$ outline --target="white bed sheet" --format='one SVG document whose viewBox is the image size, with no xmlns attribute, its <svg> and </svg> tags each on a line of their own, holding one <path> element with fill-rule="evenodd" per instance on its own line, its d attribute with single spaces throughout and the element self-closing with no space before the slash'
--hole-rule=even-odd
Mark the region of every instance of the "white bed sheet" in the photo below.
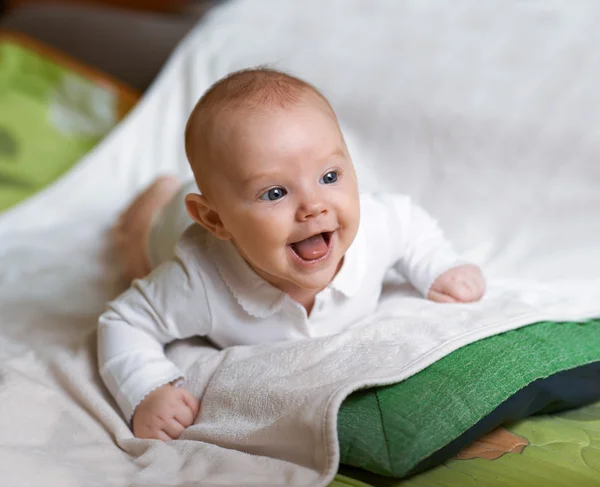
<svg viewBox="0 0 600 487">
<path fill-rule="evenodd" d="M 131 197 L 161 172 L 190 177 L 184 155 L 182 133 L 188 113 L 201 93 L 216 79 L 234 69 L 261 64 L 286 69 L 309 80 L 325 91 L 349 133 L 363 188 L 406 191 L 437 216 L 458 249 L 484 266 L 488 277 L 578 281 L 582 290 L 597 285 L 600 274 L 600 141 L 600 32 L 597 28 L 600 6 L 597 2 L 446 1 L 338 0 L 277 1 L 239 0 L 225 5 L 206 18 L 181 44 L 159 78 L 131 115 L 71 172 L 40 194 L 0 216 L 0 404 L 0 478 L 20 479 L 10 485 L 42 485 L 56 470 L 64 485 L 118 485 L 135 473 L 141 485 L 151 485 L 151 477 L 139 476 L 157 450 L 133 459 L 113 444 L 113 435 L 127 427 L 116 414 L 89 426 L 90 404 L 112 404 L 102 387 L 93 398 L 67 394 L 62 380 L 98 381 L 93 356 L 84 357 L 85 370 L 57 371 L 56 356 L 83 354 L 94 335 L 95 320 L 107 300 L 120 290 L 117 265 L 107 232 L 112 221 Z M 32 454 L 40 466 L 30 469 Z"/>
</svg>

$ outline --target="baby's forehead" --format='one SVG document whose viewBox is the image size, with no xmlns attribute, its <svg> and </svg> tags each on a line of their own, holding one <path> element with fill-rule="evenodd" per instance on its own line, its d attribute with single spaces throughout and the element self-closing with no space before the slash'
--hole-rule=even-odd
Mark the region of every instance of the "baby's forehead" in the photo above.
<svg viewBox="0 0 600 487">
<path fill-rule="evenodd" d="M 320 127 L 321 131 L 326 132 L 330 135 L 334 133 L 341 133 L 336 116 L 328 105 L 313 97 L 312 99 L 308 99 L 284 106 L 271 106 L 267 104 L 257 106 L 243 107 L 232 112 L 228 118 L 223 121 L 233 129 L 242 141 L 247 141 L 251 134 L 260 134 L 260 138 L 251 140 L 258 143 L 263 138 L 268 138 L 272 135 L 277 136 L 286 131 L 286 129 Z"/>
<path fill-rule="evenodd" d="M 217 169 L 224 159 L 233 162 L 237 161 L 241 151 L 264 148 L 287 131 L 292 132 L 296 129 L 308 129 L 318 125 L 321 129 L 313 134 L 318 138 L 324 135 L 341 137 L 341 131 L 336 116 L 328 103 L 312 92 L 307 91 L 306 95 L 289 103 L 281 104 L 263 100 L 260 104 L 255 100 L 239 100 L 212 107 L 211 113 L 197 114 L 206 120 L 202 129 L 195 131 L 200 137 L 196 140 L 204 146 L 206 155 L 216 164 L 209 164 Z M 238 157 L 233 158 L 235 152 Z"/>
<path fill-rule="evenodd" d="M 343 144 L 343 140 L 338 122 L 334 114 L 325 107 L 305 104 L 292 107 L 274 108 L 265 107 L 246 112 L 242 111 L 225 120 L 220 129 L 215 132 L 219 144 L 229 151 L 234 150 L 248 150 L 266 148 L 292 148 L 295 142 L 306 145 L 322 145 Z"/>
</svg>

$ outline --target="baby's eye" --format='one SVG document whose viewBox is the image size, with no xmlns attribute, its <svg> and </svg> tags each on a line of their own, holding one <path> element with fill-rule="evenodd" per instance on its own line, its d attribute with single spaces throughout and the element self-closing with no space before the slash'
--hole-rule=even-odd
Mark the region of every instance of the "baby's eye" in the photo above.
<svg viewBox="0 0 600 487">
<path fill-rule="evenodd" d="M 331 171 L 326 174 L 323 177 L 320 182 L 324 184 L 331 184 L 336 182 L 338 178 L 338 174 L 337 171 Z"/>
<path fill-rule="evenodd" d="M 273 201 L 277 200 L 281 198 L 287 194 L 287 192 L 284 188 L 278 187 L 269 190 L 262 194 L 259 199 L 264 200 L 268 200 Z"/>
</svg>

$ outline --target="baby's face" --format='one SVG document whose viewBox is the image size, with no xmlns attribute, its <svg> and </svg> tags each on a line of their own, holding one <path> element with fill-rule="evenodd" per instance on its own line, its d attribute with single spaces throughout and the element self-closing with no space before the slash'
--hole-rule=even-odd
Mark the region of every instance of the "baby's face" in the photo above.
<svg viewBox="0 0 600 487">
<path fill-rule="evenodd" d="M 236 143 L 227 144 L 227 138 L 222 139 L 225 146 L 221 165 L 214 177 L 210 200 L 218 213 L 225 229 L 240 253 L 257 273 L 282 291 L 291 293 L 300 289 L 318 291 L 327 286 L 336 274 L 342 259 L 356 235 L 359 222 L 359 201 L 356 174 L 335 118 L 319 100 L 308 100 L 302 105 L 253 114 L 240 126 L 233 128 L 227 136 Z"/>
</svg>

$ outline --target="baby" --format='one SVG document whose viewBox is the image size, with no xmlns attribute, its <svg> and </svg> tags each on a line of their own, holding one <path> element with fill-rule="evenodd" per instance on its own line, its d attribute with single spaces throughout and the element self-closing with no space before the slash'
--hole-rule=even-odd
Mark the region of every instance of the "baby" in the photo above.
<svg viewBox="0 0 600 487">
<path fill-rule="evenodd" d="M 135 281 L 129 289 L 109 305 L 99 320 L 99 363 L 101 376 L 138 437 L 172 440 L 194 422 L 199 410 L 199 400 L 183 387 L 183 373 L 164 354 L 163 346 L 173 340 L 202 335 L 220 347 L 304 339 L 337 333 L 368 317 L 377 307 L 385 272 L 394 266 L 428 299 L 439 302 L 469 302 L 481 299 L 486 284 L 479 268 L 458 257 L 435 222 L 406 196 L 389 194 L 359 194 L 354 167 L 333 109 L 317 89 L 300 79 L 267 68 L 238 71 L 217 82 L 203 95 L 190 116 L 185 133 L 186 152 L 197 184 L 183 185 L 173 177 L 159 178 L 127 208 L 115 230 L 127 277 Z"/>
</svg>

